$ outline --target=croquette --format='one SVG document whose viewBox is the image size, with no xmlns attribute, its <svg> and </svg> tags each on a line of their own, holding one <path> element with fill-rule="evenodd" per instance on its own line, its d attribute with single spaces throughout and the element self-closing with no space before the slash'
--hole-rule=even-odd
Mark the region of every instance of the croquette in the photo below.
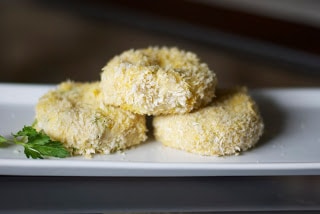
<svg viewBox="0 0 320 214">
<path fill-rule="evenodd" d="M 156 116 L 153 121 L 155 138 L 166 146 L 172 147 L 178 149 L 207 156 L 211 155 L 220 156 L 238 154 L 243 151 L 247 150 L 255 145 L 262 134 L 264 125 L 256 104 L 248 94 L 245 87 L 232 89 L 217 89 L 217 97 L 207 106 L 201 109 L 182 115 L 172 115 Z"/>
<path fill-rule="evenodd" d="M 153 115 L 179 114 L 186 113 L 204 106 L 210 102 L 214 96 L 217 79 L 215 73 L 210 69 L 206 63 L 201 62 L 196 54 L 175 48 L 161 47 L 151 47 L 144 49 L 130 50 L 126 51 L 110 60 L 102 70 L 101 77 L 101 86 L 105 104 L 115 105 L 138 114 Z"/>
<path fill-rule="evenodd" d="M 77 83 L 69 81 L 62 83 L 55 89 L 48 92 L 40 98 L 36 106 L 36 122 L 35 126 L 38 130 L 42 130 L 54 140 L 61 141 L 68 150 L 74 155 L 81 155 L 89 157 L 93 154 L 98 153 L 106 154 L 127 148 L 141 143 L 146 140 L 146 125 L 145 116 L 136 114 L 130 112 L 114 106 L 104 105 L 101 100 L 101 92 L 99 82 L 89 83 Z"/>
</svg>

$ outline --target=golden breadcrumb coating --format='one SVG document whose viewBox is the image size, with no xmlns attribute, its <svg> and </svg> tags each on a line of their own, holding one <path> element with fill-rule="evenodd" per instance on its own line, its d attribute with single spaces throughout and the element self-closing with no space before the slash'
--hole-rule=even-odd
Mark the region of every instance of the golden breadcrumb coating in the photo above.
<svg viewBox="0 0 320 214">
<path fill-rule="evenodd" d="M 52 139 L 60 141 L 74 154 L 79 154 L 90 158 L 91 154 L 100 153 L 108 154 L 108 153 L 127 148 L 131 146 L 136 145 L 146 140 L 146 130 L 145 117 L 121 109 L 117 107 L 109 106 L 102 104 L 100 86 L 98 82 L 92 83 L 76 83 L 68 81 L 60 84 L 56 90 L 50 91 L 40 98 L 36 106 L 36 129 L 45 131 Z"/>
<path fill-rule="evenodd" d="M 256 105 L 247 93 L 246 88 L 237 88 L 239 89 L 217 90 L 217 97 L 208 106 L 196 111 L 182 115 L 174 115 L 158 116 L 154 118 L 153 123 L 155 136 L 157 140 L 167 146 L 203 155 L 215 155 L 219 156 L 236 154 L 249 148 L 256 144 L 263 132 L 264 125 Z"/>
<path fill-rule="evenodd" d="M 105 103 L 114 105 L 139 114 L 155 115 L 166 114 L 185 113 L 203 106 L 209 103 L 214 96 L 215 87 L 217 83 L 217 79 L 215 73 L 208 68 L 207 64 L 201 62 L 196 54 L 173 48 L 161 47 L 163 48 L 154 47 L 150 47 L 145 49 L 131 50 L 126 51 L 120 55 L 115 57 L 102 69 L 101 78 L 101 85 Z"/>
</svg>

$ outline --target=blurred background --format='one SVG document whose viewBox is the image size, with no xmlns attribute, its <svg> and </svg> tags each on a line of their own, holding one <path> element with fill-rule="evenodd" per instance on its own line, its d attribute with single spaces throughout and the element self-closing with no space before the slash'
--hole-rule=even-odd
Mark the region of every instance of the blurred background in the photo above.
<svg viewBox="0 0 320 214">
<path fill-rule="evenodd" d="M 176 46 L 182 49 L 193 51 L 217 73 L 220 87 L 226 87 L 236 85 L 245 85 L 252 88 L 281 87 L 320 87 L 320 12 L 320 1 L 309 0 L 301 1 L 296 0 L 268 1 L 242 0 L 203 0 L 199 1 L 173 0 L 152 1 L 108 0 L 50 1 L 22 0 L 20 1 L 0 1 L 0 82 L 55 84 L 68 79 L 79 81 L 90 81 L 99 80 L 101 69 L 111 57 L 131 48 L 142 48 L 157 45 Z"/>
</svg>

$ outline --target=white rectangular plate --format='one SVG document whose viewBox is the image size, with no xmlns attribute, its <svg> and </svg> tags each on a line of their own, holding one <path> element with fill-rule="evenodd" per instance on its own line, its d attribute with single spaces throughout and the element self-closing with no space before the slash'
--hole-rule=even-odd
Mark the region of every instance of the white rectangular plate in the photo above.
<svg viewBox="0 0 320 214">
<path fill-rule="evenodd" d="M 238 156 L 218 157 L 207 157 L 189 153 L 165 147 L 158 142 L 152 140 L 122 153 L 117 153 L 109 155 L 97 155 L 90 159 L 86 159 L 82 157 L 73 157 L 62 159 L 54 159 L 34 160 L 26 158 L 21 147 L 17 146 L 0 146 L 0 175 L 62 176 L 236 176 L 269 175 L 320 175 L 320 87 L 304 89 L 272 89 L 252 90 L 251 94 L 257 102 L 265 122 L 265 133 L 256 147 Z M 38 98 L 55 86 L 40 85 L 6 84 L 2 83 L 0 87 L 0 134 L 7 137 L 19 130 L 25 125 L 31 125 L 34 119 L 34 108 Z"/>
</svg>

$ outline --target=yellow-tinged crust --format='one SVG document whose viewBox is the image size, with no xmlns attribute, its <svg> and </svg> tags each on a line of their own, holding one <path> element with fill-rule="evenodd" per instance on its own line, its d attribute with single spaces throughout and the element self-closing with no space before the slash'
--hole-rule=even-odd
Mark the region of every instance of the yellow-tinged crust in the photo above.
<svg viewBox="0 0 320 214">
<path fill-rule="evenodd" d="M 248 149 L 255 145 L 258 141 L 263 132 L 264 125 L 256 104 L 248 94 L 245 88 L 236 88 L 238 89 L 221 90 L 217 90 L 217 97 L 206 107 L 194 112 L 182 115 L 176 115 L 158 116 L 154 118 L 153 123 L 155 136 L 157 140 L 167 146 L 203 155 L 215 155 L 219 156 L 236 154 L 240 152 Z"/>
<path fill-rule="evenodd" d="M 114 58 L 102 69 L 101 78 L 101 86 L 104 97 L 105 104 L 111 104 L 136 113 L 141 114 L 153 115 L 168 114 L 185 113 L 201 107 L 209 103 L 214 96 L 215 87 L 217 83 L 217 79 L 215 73 L 208 68 L 207 64 L 200 62 L 199 58 L 193 53 L 180 50 L 176 48 L 159 47 L 150 47 L 146 49 L 129 50 Z"/>
<path fill-rule="evenodd" d="M 101 92 L 99 82 L 91 83 L 76 83 L 68 81 L 60 84 L 57 89 L 51 91 L 40 98 L 36 108 L 36 129 L 45 131 L 52 139 L 60 141 L 74 154 L 79 154 L 88 157 L 92 154 L 99 153 L 105 154 L 130 147 L 141 143 L 146 140 L 146 131 L 145 116 L 140 115 L 129 112 L 116 107 L 104 105 L 101 101 Z"/>
</svg>

